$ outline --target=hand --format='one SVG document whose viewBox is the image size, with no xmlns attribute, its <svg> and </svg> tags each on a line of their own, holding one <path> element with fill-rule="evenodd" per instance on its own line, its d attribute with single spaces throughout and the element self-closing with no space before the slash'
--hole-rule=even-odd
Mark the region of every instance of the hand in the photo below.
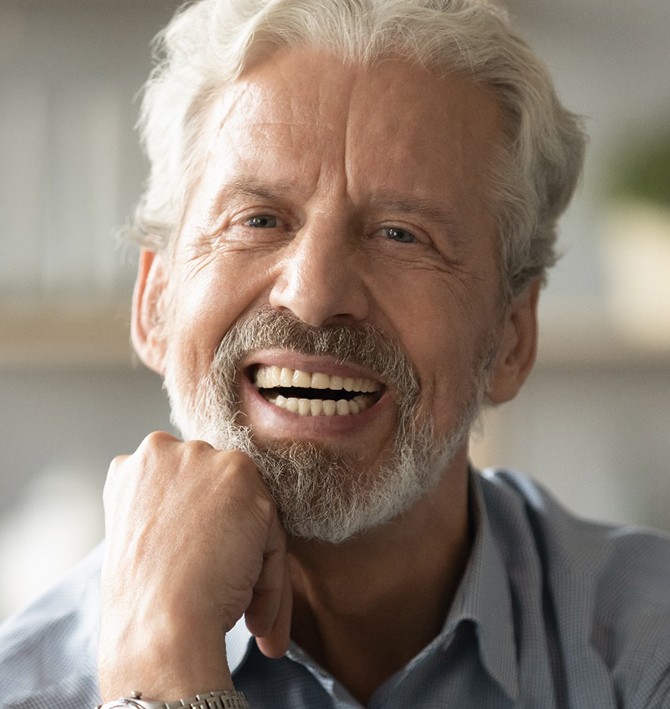
<svg viewBox="0 0 670 709">
<path fill-rule="evenodd" d="M 100 687 L 105 701 L 138 690 L 148 698 L 170 700 L 212 690 L 233 688 L 225 653 L 224 636 L 244 613 L 249 630 L 257 637 L 260 649 L 268 656 L 279 657 L 287 650 L 290 630 L 291 594 L 286 553 L 286 538 L 273 503 L 252 461 L 241 452 L 221 452 L 202 442 L 182 442 L 164 432 L 149 435 L 133 455 L 116 458 L 111 465 L 104 493 L 106 525 L 106 552 L 102 576 L 102 617 L 99 657 Z"/>
</svg>

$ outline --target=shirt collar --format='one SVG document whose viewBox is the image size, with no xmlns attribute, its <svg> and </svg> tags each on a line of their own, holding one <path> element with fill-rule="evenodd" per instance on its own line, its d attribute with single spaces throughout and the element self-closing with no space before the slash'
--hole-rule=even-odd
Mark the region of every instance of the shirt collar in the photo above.
<svg viewBox="0 0 670 709">
<path fill-rule="evenodd" d="M 473 471 L 470 476 L 471 506 L 476 533 L 471 556 L 449 612 L 442 635 L 450 641 L 453 633 L 461 622 L 467 620 L 472 621 L 476 628 L 482 662 L 488 672 L 512 700 L 517 699 L 519 691 L 517 657 L 509 577 L 489 522 L 479 479 L 479 474 Z"/>
<path fill-rule="evenodd" d="M 482 662 L 488 672 L 512 700 L 519 698 L 518 673 L 516 645 L 512 611 L 512 601 L 507 572 L 487 516 L 478 473 L 473 471 L 470 476 L 471 506 L 476 533 L 472 551 L 466 570 L 448 614 L 441 637 L 450 639 L 459 624 L 467 619 L 475 624 Z M 226 636 L 227 657 L 231 673 L 235 672 L 244 662 L 250 650 L 253 638 L 247 628 L 243 617 Z"/>
</svg>

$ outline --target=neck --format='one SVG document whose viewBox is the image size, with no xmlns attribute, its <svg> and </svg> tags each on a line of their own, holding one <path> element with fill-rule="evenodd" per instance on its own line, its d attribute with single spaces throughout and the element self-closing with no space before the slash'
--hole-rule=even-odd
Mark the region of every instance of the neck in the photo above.
<svg viewBox="0 0 670 709">
<path fill-rule="evenodd" d="M 294 592 L 293 639 L 347 687 L 353 695 L 365 704 L 376 688 L 418 654 L 440 631 L 466 565 L 471 545 L 468 514 L 468 481 L 466 462 L 456 471 L 447 471 L 438 487 L 406 513 L 392 522 L 339 545 L 293 540 L 290 546 L 291 569 Z"/>
</svg>

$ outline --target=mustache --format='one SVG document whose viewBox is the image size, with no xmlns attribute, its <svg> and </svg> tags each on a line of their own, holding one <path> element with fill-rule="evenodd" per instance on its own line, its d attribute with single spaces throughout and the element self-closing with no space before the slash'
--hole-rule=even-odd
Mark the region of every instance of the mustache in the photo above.
<svg viewBox="0 0 670 709">
<path fill-rule="evenodd" d="M 263 306 L 237 321 L 226 334 L 218 347 L 212 368 L 225 378 L 236 377 L 242 360 L 256 351 L 273 348 L 288 349 L 307 356 L 331 356 L 341 363 L 355 363 L 370 370 L 385 384 L 393 388 L 400 397 L 408 403 L 415 401 L 420 393 L 419 377 L 409 358 L 400 346 L 374 325 L 365 323 L 359 325 L 329 324 L 322 326 L 310 326 L 291 314 Z"/>
</svg>

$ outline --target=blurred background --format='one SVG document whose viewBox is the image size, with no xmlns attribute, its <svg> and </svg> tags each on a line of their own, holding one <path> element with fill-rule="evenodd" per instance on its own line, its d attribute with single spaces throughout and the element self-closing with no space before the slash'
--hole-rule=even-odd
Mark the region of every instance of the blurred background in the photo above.
<svg viewBox="0 0 670 709">
<path fill-rule="evenodd" d="M 0 0 L 0 505 L 0 619 L 40 592 L 103 537 L 101 492 L 109 462 L 116 454 L 131 452 L 149 431 L 170 428 L 160 379 L 135 363 L 128 342 L 128 317 L 136 254 L 114 237 L 131 212 L 146 173 L 133 128 L 137 110 L 136 96 L 150 68 L 150 41 L 179 4 L 174 0 Z M 478 466 L 507 466 L 535 476 L 577 513 L 602 520 L 651 525 L 670 530 L 670 167 L 670 3 L 666 0 L 508 0 L 505 5 L 551 68 L 565 104 L 585 116 L 592 141 L 584 180 L 562 228 L 563 259 L 554 271 L 542 304 L 542 335 L 538 365 L 521 396 L 512 404 L 486 414 L 473 443 L 473 457 Z"/>
</svg>

